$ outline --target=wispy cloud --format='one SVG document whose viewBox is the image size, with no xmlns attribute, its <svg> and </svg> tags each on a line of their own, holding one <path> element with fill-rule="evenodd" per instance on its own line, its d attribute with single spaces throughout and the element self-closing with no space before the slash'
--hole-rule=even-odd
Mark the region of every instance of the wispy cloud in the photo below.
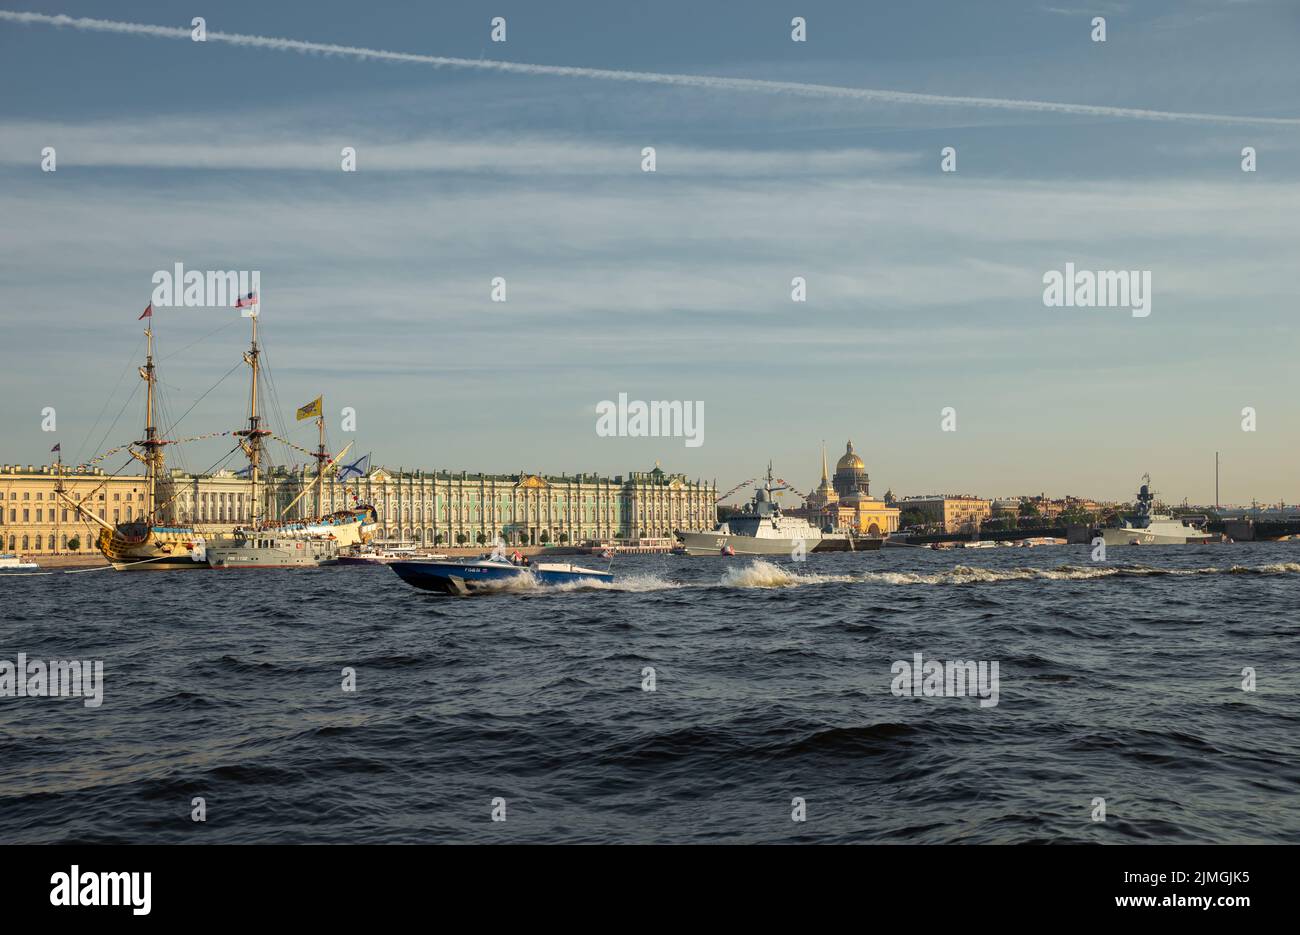
<svg viewBox="0 0 1300 935">
<path fill-rule="evenodd" d="M 642 147 L 539 135 L 480 135 L 473 139 L 445 135 L 398 139 L 377 137 L 373 132 L 324 136 L 274 129 L 284 124 L 286 114 L 249 117 L 245 129 L 214 126 L 211 120 L 161 119 L 144 121 L 71 124 L 50 121 L 0 122 L 0 164 L 31 166 L 44 145 L 56 146 L 61 168 L 80 166 L 235 170 L 340 171 L 340 148 L 345 144 L 357 148 L 360 168 L 368 172 L 463 172 L 550 176 L 624 175 L 639 171 Z M 674 176 L 841 175 L 883 171 L 915 163 L 921 155 L 865 148 L 765 150 L 704 148 L 662 141 L 661 172 Z"/>
<path fill-rule="evenodd" d="M 947 95 L 784 81 L 549 65 L 416 54 L 275 37 L 207 31 L 206 40 L 240 47 L 432 66 L 483 70 L 520 75 L 545 76 L 690 87 L 714 91 L 758 93 L 841 99 L 883 104 L 983 108 L 1106 118 L 1261 125 L 1300 126 L 1300 118 L 1226 115 L 1017 99 Z M 0 20 L 29 25 L 49 25 L 91 31 L 190 41 L 190 29 L 92 18 L 0 10 Z"/>
</svg>

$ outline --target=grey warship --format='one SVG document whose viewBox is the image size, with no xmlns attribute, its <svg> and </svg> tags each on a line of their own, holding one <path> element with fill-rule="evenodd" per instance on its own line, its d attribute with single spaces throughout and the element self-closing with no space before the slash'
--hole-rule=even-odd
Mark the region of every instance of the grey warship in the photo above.
<svg viewBox="0 0 1300 935">
<path fill-rule="evenodd" d="M 1150 474 L 1143 476 L 1143 480 L 1136 497 L 1134 513 L 1124 516 L 1119 527 L 1101 529 L 1101 535 L 1106 545 L 1130 545 L 1207 543 L 1217 539 L 1214 535 L 1185 524 L 1172 516 L 1154 513 L 1155 494 L 1150 490 Z"/>
<path fill-rule="evenodd" d="M 689 555 L 717 555 L 730 548 L 737 555 L 791 555 L 800 542 L 805 551 L 849 549 L 852 543 L 847 535 L 818 528 L 803 518 L 785 516 L 773 499 L 773 494 L 793 488 L 775 485 L 770 462 L 765 481 L 755 492 L 751 501 L 744 509 L 710 531 L 674 531 L 676 538 Z"/>
</svg>

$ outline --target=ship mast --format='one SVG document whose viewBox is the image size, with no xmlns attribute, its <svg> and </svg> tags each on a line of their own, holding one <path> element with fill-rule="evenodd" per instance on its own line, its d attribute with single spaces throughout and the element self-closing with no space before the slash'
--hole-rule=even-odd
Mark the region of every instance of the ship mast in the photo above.
<svg viewBox="0 0 1300 935">
<path fill-rule="evenodd" d="M 153 523 L 156 498 L 156 486 L 158 476 L 161 472 L 163 456 L 160 449 L 167 443 L 158 438 L 154 418 L 154 399 L 156 378 L 153 360 L 153 335 L 151 320 L 144 333 L 147 339 L 146 365 L 139 370 L 140 377 L 146 381 L 146 405 L 145 438 L 134 443 L 145 448 L 144 460 L 146 471 L 146 500 L 145 519 L 147 523 Z"/>
<path fill-rule="evenodd" d="M 315 511 L 314 518 L 318 520 L 322 518 L 322 499 L 323 477 L 324 468 L 328 457 L 325 446 L 325 421 L 323 416 L 324 408 L 322 399 L 320 411 L 317 422 L 319 436 L 317 452 L 313 455 L 317 462 L 317 470 L 315 482 Z"/>
<path fill-rule="evenodd" d="M 243 354 L 244 362 L 249 365 L 251 372 L 251 386 L 249 410 L 248 427 L 233 433 L 244 438 L 243 449 L 250 463 L 251 515 L 251 526 L 256 528 L 259 517 L 259 498 L 258 491 L 261 445 L 262 438 L 270 434 L 269 430 L 261 428 L 261 417 L 258 412 L 258 395 L 260 367 L 259 362 L 260 354 L 257 341 L 257 311 L 254 307 L 249 313 L 252 323 L 252 336 L 250 349 Z"/>
</svg>

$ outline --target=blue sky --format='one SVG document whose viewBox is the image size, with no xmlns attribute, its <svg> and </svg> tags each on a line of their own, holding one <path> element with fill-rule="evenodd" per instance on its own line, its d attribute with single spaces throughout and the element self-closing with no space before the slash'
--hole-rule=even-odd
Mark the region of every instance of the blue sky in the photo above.
<svg viewBox="0 0 1300 935">
<path fill-rule="evenodd" d="M 1296 230 L 1300 196 L 1300 126 L 1072 114 L 1022 108 L 892 102 L 405 64 L 0 21 L 0 386 L 6 462 L 43 462 L 52 442 L 40 429 L 40 409 L 54 405 L 66 458 L 135 437 L 139 395 L 104 436 L 135 384 L 129 373 L 154 272 L 181 260 L 190 269 L 261 269 L 264 334 L 283 418 L 322 391 L 329 410 L 357 409 L 357 435 L 330 434 L 393 467 L 621 473 L 655 463 L 731 486 L 773 460 L 780 474 L 811 489 L 824 438 L 834 459 L 852 437 L 880 492 L 1068 493 L 1127 498 L 1145 471 L 1169 499 L 1212 500 L 1214 450 L 1224 452 L 1224 501 L 1297 499 Z M 0 3 L 0 8 L 177 27 L 202 14 L 210 30 L 441 56 L 1262 118 L 1300 118 L 1300 6 L 1291 2 L 997 3 L 699 3 L 219 4 L 187 10 L 163 3 Z M 247 323 L 230 311 L 177 309 L 159 313 L 160 373 L 173 415 L 181 413 L 240 359 Z M 1044 308 L 1042 273 L 1065 266 L 1153 271 L 1153 314 L 1140 320 L 1123 309 Z M 705 443 L 596 436 L 595 405 L 618 396 L 705 401 Z M 233 427 L 244 409 L 244 372 L 237 370 L 183 420 L 180 436 Z M 215 443 L 185 450 L 182 464 L 201 470 L 226 451 Z M 489 302 L 491 277 L 507 277 L 509 302 Z M 489 19 L 507 17 L 508 42 L 489 42 Z M 340 147 L 357 148 L 359 172 L 339 171 Z M 958 172 L 939 172 L 941 147 L 957 147 Z M 807 277 L 809 302 L 790 302 L 791 277 Z M 808 19 L 808 43 L 789 41 L 793 15 Z M 41 147 L 57 148 L 58 172 L 39 172 Z M 640 172 L 641 147 L 657 147 L 658 172 Z M 1257 148 L 1259 172 L 1240 172 L 1240 149 Z M 1107 43 L 1089 40 L 1093 15 L 1107 16 Z M 940 432 L 942 407 L 957 408 L 957 432 Z M 1240 431 L 1244 406 L 1258 410 L 1258 431 Z"/>
</svg>

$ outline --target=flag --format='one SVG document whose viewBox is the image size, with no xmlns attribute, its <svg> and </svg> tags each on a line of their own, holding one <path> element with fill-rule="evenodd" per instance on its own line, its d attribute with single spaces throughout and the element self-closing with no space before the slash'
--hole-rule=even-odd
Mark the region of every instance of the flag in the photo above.
<svg viewBox="0 0 1300 935">
<path fill-rule="evenodd" d="M 136 320 L 141 320 L 147 317 L 151 318 L 153 313 L 152 305 L 151 302 Z"/>
<path fill-rule="evenodd" d="M 254 306 L 258 304 L 258 298 L 256 292 L 251 292 L 245 295 L 240 296 L 235 304 L 234 308 L 244 308 Z"/>
<path fill-rule="evenodd" d="M 368 453 L 350 464 L 347 464 L 340 468 L 338 475 L 340 480 L 345 481 L 352 477 L 363 477 L 369 470 L 369 464 L 370 454 Z"/>
<path fill-rule="evenodd" d="M 306 419 L 321 417 L 322 413 L 322 402 L 323 396 L 318 396 L 314 401 L 299 408 L 296 413 L 296 418 L 298 422 Z"/>
<path fill-rule="evenodd" d="M 57 453 L 61 452 L 61 443 L 57 443 L 51 448 L 51 453 Z"/>
</svg>

